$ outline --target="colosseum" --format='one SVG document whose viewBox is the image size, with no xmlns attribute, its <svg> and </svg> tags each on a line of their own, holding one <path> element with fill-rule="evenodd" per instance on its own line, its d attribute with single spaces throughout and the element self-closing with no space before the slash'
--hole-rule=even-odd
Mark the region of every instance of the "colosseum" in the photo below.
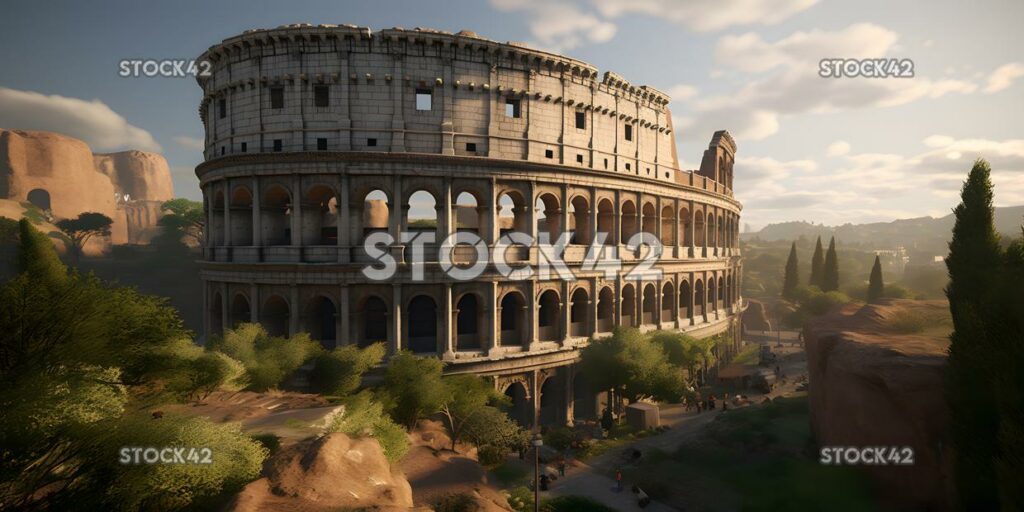
<svg viewBox="0 0 1024 512">
<path fill-rule="evenodd" d="M 732 191 L 735 142 L 726 131 L 715 132 L 697 170 L 680 170 L 667 94 L 571 58 L 480 37 L 476 33 L 397 28 L 376 32 L 357 26 L 300 24 L 245 32 L 212 47 L 199 58 L 211 62 L 211 73 L 197 79 L 204 93 L 199 112 L 205 128 L 205 160 L 197 168 L 208 218 L 202 268 L 206 337 L 242 322 L 259 322 L 278 336 L 307 331 L 326 347 L 385 342 L 391 352 L 405 350 L 446 361 L 446 372 L 488 375 L 513 401 L 515 418 L 526 425 L 565 423 L 598 415 L 601 401 L 574 364 L 590 338 L 609 335 L 615 326 L 680 330 L 699 338 L 729 331 L 739 341 L 741 261 L 737 244 L 740 206 Z M 573 276 L 545 275 L 541 267 L 551 254 L 537 240 L 557 240 L 563 233 L 569 238 L 560 256 Z M 617 256 L 621 271 L 611 272 L 586 257 L 593 251 Z M 386 280 L 371 277 L 367 271 L 392 257 L 397 271 Z M 484 259 L 497 248 L 514 273 Z M 453 275 L 450 269 L 478 268 L 482 273 L 468 280 Z M 385 247 L 363 243 L 383 234 L 397 241 Z M 452 242 L 458 233 L 480 238 L 477 246 Z M 663 250 L 655 262 L 650 258 L 656 240 Z M 525 243 L 507 243 L 514 234 L 528 236 Z"/>
</svg>

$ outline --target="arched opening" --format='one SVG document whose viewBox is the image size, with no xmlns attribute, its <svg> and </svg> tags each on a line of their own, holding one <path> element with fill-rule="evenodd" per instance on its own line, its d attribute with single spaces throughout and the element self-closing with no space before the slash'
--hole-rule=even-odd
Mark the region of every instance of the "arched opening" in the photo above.
<svg viewBox="0 0 1024 512">
<path fill-rule="evenodd" d="M 628 327 L 636 327 L 637 325 L 635 320 L 636 310 L 636 295 L 634 287 L 632 284 L 627 284 L 622 287 L 621 298 L 622 303 L 621 310 L 621 325 Z"/>
<path fill-rule="evenodd" d="M 563 378 L 559 375 L 546 378 L 540 388 L 540 425 L 556 425 L 562 423 L 561 419 L 564 419 L 565 395 L 563 384 Z"/>
<path fill-rule="evenodd" d="M 234 296 L 231 304 L 230 317 L 231 327 L 236 328 L 239 324 L 252 322 L 250 302 L 244 294 L 239 293 Z"/>
<path fill-rule="evenodd" d="M 509 233 L 514 232 L 529 234 L 529 221 L 524 199 L 518 192 L 510 191 L 501 194 L 498 201 L 498 218 L 500 235 L 504 236 Z"/>
<path fill-rule="evenodd" d="M 597 227 L 597 232 L 605 234 L 605 245 L 613 245 L 617 243 L 617 234 L 614 224 L 615 220 L 614 207 L 611 201 L 607 199 L 602 199 L 598 204 Z"/>
<path fill-rule="evenodd" d="M 369 192 L 365 197 L 363 202 L 362 221 L 362 235 L 364 238 L 375 232 L 388 232 L 390 213 L 390 205 L 388 196 L 384 191 L 377 189 Z"/>
<path fill-rule="evenodd" d="M 680 319 L 688 319 L 690 315 L 690 311 L 692 299 L 690 285 L 686 280 L 680 282 L 679 305 L 679 315 Z"/>
<path fill-rule="evenodd" d="M 623 244 L 627 244 L 636 233 L 637 223 L 637 212 L 635 204 L 631 201 L 627 200 L 622 203 L 621 210 L 621 226 L 619 239 L 619 243 Z"/>
<path fill-rule="evenodd" d="M 44 189 L 34 189 L 29 191 L 26 197 L 27 201 L 42 210 L 47 211 L 51 210 L 51 200 L 49 192 Z"/>
<path fill-rule="evenodd" d="M 336 195 L 330 187 L 323 185 L 318 185 L 309 190 L 302 210 L 303 217 L 304 245 L 336 246 L 338 238 L 338 203 Z"/>
<path fill-rule="evenodd" d="M 718 294 L 717 292 L 718 303 L 715 309 L 721 309 L 725 307 L 725 301 L 726 297 L 725 292 L 725 278 L 719 278 L 718 283 Z"/>
<path fill-rule="evenodd" d="M 261 218 L 263 246 L 279 246 L 291 244 L 291 200 L 289 192 L 283 187 L 279 185 L 272 185 L 265 190 L 261 206 Z"/>
<path fill-rule="evenodd" d="M 230 199 L 231 232 L 231 245 L 236 246 L 250 246 L 255 245 L 253 238 L 253 223 L 252 219 L 253 211 L 253 198 L 249 189 L 243 186 L 239 186 L 232 191 Z"/>
<path fill-rule="evenodd" d="M 682 207 L 679 212 L 679 225 L 680 229 L 679 238 L 683 242 L 682 246 L 690 246 L 692 243 L 691 218 L 689 210 L 685 207 Z"/>
<path fill-rule="evenodd" d="M 665 206 L 662 210 L 661 216 L 662 236 L 661 244 L 668 246 L 676 245 L 674 209 L 672 206 Z"/>
<path fill-rule="evenodd" d="M 336 328 L 337 322 L 337 311 L 333 302 L 330 298 L 321 295 L 311 299 L 306 308 L 305 321 L 306 330 L 312 339 L 320 341 L 321 345 L 326 349 L 331 349 L 336 346 L 337 336 Z"/>
<path fill-rule="evenodd" d="M 643 312 L 643 324 L 648 325 L 657 323 L 657 319 L 656 315 L 657 311 L 657 306 L 656 302 L 657 298 L 657 290 L 655 284 L 649 283 L 644 287 L 642 304 Z"/>
<path fill-rule="evenodd" d="M 482 236 L 485 223 L 484 212 L 482 212 L 477 199 L 474 195 L 469 192 L 460 192 L 456 198 L 454 215 L 455 228 L 457 232 L 470 232 Z"/>
<path fill-rule="evenodd" d="M 705 310 L 705 294 L 704 285 L 702 281 L 698 279 L 695 281 L 694 288 L 694 318 L 698 321 L 706 321 Z"/>
<path fill-rule="evenodd" d="M 575 420 L 582 421 L 592 421 L 598 419 L 598 399 L 593 387 L 584 374 L 580 373 L 576 373 L 573 379 L 573 415 Z"/>
<path fill-rule="evenodd" d="M 674 284 L 670 281 L 666 281 L 662 288 L 661 307 L 661 311 L 660 322 L 669 322 L 675 320 L 675 314 L 676 310 L 675 305 L 675 295 Z"/>
<path fill-rule="evenodd" d="M 539 335 L 539 340 L 544 341 L 559 341 L 561 337 L 559 317 L 560 307 L 558 294 L 553 290 L 547 290 L 540 295 L 538 315 Z"/>
<path fill-rule="evenodd" d="M 270 295 L 263 304 L 260 313 L 260 322 L 270 336 L 287 336 L 289 332 L 290 309 L 287 301 L 279 295 Z"/>
<path fill-rule="evenodd" d="M 572 337 L 584 337 L 589 335 L 588 328 L 588 323 L 589 297 L 587 291 L 582 288 L 578 288 L 571 294 L 570 319 L 570 332 Z"/>
<path fill-rule="evenodd" d="M 214 246 L 223 246 L 225 241 L 224 220 L 224 210 L 226 206 L 224 193 L 222 189 L 218 189 L 213 192 L 211 200 L 211 207 L 210 214 L 211 228 L 208 236 L 210 236 Z"/>
<path fill-rule="evenodd" d="M 525 300 L 521 294 L 517 292 L 509 292 L 502 297 L 500 304 L 501 311 L 500 318 L 500 337 L 499 341 L 501 346 L 518 346 L 525 344 L 525 338 L 523 335 L 521 326 L 525 325 L 526 321 Z"/>
<path fill-rule="evenodd" d="M 561 231 L 560 227 L 560 211 L 558 199 L 552 194 L 540 194 L 535 203 L 535 207 L 537 222 L 537 229 L 538 237 L 542 242 L 546 234 L 549 244 L 554 244 L 560 235 Z"/>
<path fill-rule="evenodd" d="M 510 399 L 511 405 L 510 416 L 521 426 L 525 428 L 532 428 L 533 419 L 532 408 L 526 388 L 524 384 L 518 382 L 514 382 L 507 387 L 504 394 Z"/>
<path fill-rule="evenodd" d="M 357 344 L 361 347 L 365 347 L 378 342 L 387 342 L 387 323 L 388 315 L 386 303 L 381 298 L 374 296 L 370 296 L 363 303 L 359 317 L 363 325 L 361 331 L 362 337 Z"/>
<path fill-rule="evenodd" d="M 720 218 L 718 224 L 718 229 L 716 241 L 716 246 L 720 247 L 724 247 L 727 245 L 725 237 L 725 222 L 724 218 Z"/>
<path fill-rule="evenodd" d="M 469 293 L 462 296 L 457 303 L 457 315 L 456 346 L 457 350 L 465 350 L 478 349 L 482 348 L 480 328 L 481 320 L 480 316 L 481 314 L 480 301 L 475 294 Z"/>
<path fill-rule="evenodd" d="M 419 190 L 409 195 L 406 207 L 406 231 L 414 233 L 427 233 L 431 232 L 436 233 L 438 225 L 438 218 L 436 206 L 437 203 L 435 197 L 430 193 L 424 190 Z"/>
<path fill-rule="evenodd" d="M 577 196 L 570 201 L 570 229 L 572 236 L 570 243 L 581 245 L 589 245 L 591 240 L 590 213 L 589 205 L 586 199 L 582 196 Z"/>
<path fill-rule="evenodd" d="M 705 247 L 705 231 L 704 227 L 705 223 L 703 212 L 700 210 L 696 210 L 694 216 L 695 220 L 694 229 L 695 247 Z"/>
<path fill-rule="evenodd" d="M 707 284 L 707 300 L 706 304 L 707 308 L 706 314 L 715 310 L 717 306 L 716 299 L 717 299 L 716 290 L 716 283 L 714 277 L 708 277 Z"/>
<path fill-rule="evenodd" d="M 223 333 L 223 323 L 224 301 L 220 293 L 215 293 L 212 298 L 209 312 L 210 316 L 210 331 L 211 335 L 219 335 Z"/>
<path fill-rule="evenodd" d="M 417 354 L 436 353 L 438 349 L 437 306 L 433 298 L 425 295 L 420 295 L 413 298 L 408 305 L 407 321 L 408 343 L 408 349 Z"/>
<path fill-rule="evenodd" d="M 717 247 L 716 224 L 716 218 L 714 213 L 710 212 L 709 211 L 707 219 L 707 228 L 708 232 L 707 245 L 710 247 Z"/>
<path fill-rule="evenodd" d="M 603 287 L 600 291 L 598 296 L 597 313 L 597 321 L 596 332 L 611 332 L 614 326 L 614 293 L 610 287 Z"/>
<path fill-rule="evenodd" d="M 656 209 L 654 203 L 648 202 L 643 205 L 642 214 L 642 230 L 644 234 L 644 243 L 652 243 L 653 240 L 657 238 L 657 226 L 659 221 Z"/>
</svg>

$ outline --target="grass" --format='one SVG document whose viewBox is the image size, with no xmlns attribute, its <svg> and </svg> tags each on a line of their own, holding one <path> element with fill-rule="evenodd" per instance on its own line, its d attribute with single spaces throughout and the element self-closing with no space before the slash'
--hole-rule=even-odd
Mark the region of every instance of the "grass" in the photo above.
<svg viewBox="0 0 1024 512">
<path fill-rule="evenodd" d="M 735 357 L 732 362 L 733 363 L 743 365 L 757 365 L 760 361 L 760 345 L 756 343 L 751 343 L 742 348 L 740 352 Z"/>
<path fill-rule="evenodd" d="M 511 461 L 507 461 L 491 469 L 491 474 L 497 481 L 501 483 L 502 487 L 511 487 L 528 483 L 530 475 L 529 472 L 525 466 Z"/>
<path fill-rule="evenodd" d="M 924 334 L 940 336 L 947 336 L 952 331 L 952 321 L 947 310 L 925 310 L 899 309 L 886 322 L 884 327 L 890 332 L 896 334 Z"/>
</svg>

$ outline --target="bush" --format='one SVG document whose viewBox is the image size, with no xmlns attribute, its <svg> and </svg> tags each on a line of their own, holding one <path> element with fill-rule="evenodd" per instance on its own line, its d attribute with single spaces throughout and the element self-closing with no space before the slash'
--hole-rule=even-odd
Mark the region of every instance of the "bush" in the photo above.
<svg viewBox="0 0 1024 512">
<path fill-rule="evenodd" d="M 490 467 L 499 465 L 504 462 L 509 451 L 506 447 L 491 445 L 485 445 L 478 447 L 478 459 L 481 465 Z"/>
<path fill-rule="evenodd" d="M 321 351 L 319 344 L 310 339 L 305 333 L 295 335 L 289 338 L 270 336 L 260 324 L 242 324 L 236 328 L 225 332 L 223 337 L 214 340 L 211 346 L 212 350 L 221 352 L 240 362 L 245 368 L 244 379 L 238 384 L 247 389 L 254 391 L 263 391 L 277 387 L 306 361 Z"/>
<path fill-rule="evenodd" d="M 551 429 L 544 437 L 544 444 L 553 448 L 561 452 L 569 448 L 576 437 L 571 429 L 564 427 Z"/>
<path fill-rule="evenodd" d="M 449 494 L 444 496 L 435 504 L 434 508 L 435 512 L 474 512 L 479 511 L 480 507 L 473 497 L 466 493 L 459 493 L 457 494 Z"/>
<path fill-rule="evenodd" d="M 893 316 L 886 320 L 886 326 L 891 332 L 899 334 L 912 334 L 922 332 L 928 324 L 928 320 L 922 315 L 916 312 L 901 309 L 894 312 Z"/>
<path fill-rule="evenodd" d="M 835 306 L 848 303 L 852 300 L 842 292 L 834 291 L 823 293 L 810 297 L 802 307 L 807 312 L 813 315 L 821 315 L 826 313 Z"/>
<path fill-rule="evenodd" d="M 403 428 L 392 421 L 384 412 L 383 404 L 373 399 L 372 393 L 365 391 L 347 398 L 343 403 L 345 407 L 344 413 L 335 417 L 332 424 L 328 426 L 327 432 L 340 432 L 353 437 L 374 437 L 380 444 L 386 457 L 390 462 L 394 462 L 402 458 L 409 449 L 409 440 Z"/>
<path fill-rule="evenodd" d="M 526 512 L 532 510 L 534 495 L 532 490 L 525 486 L 519 486 L 507 492 L 507 500 L 511 508 L 517 512 Z"/>
<path fill-rule="evenodd" d="M 893 285 L 885 285 L 882 297 L 886 298 L 907 299 L 914 298 L 915 294 L 911 290 L 899 285 L 891 284 Z"/>
<path fill-rule="evenodd" d="M 376 343 L 362 349 L 354 345 L 345 346 L 315 357 L 313 369 L 308 376 L 313 389 L 322 394 L 345 396 L 350 394 L 360 387 L 363 374 L 381 362 L 386 352 L 386 348 L 383 343 Z"/>
</svg>

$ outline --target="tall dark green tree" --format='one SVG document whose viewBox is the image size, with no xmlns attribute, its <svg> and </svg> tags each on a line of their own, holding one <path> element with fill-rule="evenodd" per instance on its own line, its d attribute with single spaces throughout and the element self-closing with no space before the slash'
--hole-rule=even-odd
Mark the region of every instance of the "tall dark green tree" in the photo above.
<svg viewBox="0 0 1024 512">
<path fill-rule="evenodd" d="M 820 236 L 817 239 L 816 244 L 811 263 L 811 270 L 809 282 L 810 285 L 820 288 L 824 288 L 824 253 Z"/>
<path fill-rule="evenodd" d="M 783 288 L 782 292 L 783 298 L 790 300 L 794 300 L 796 295 L 796 291 L 798 284 L 798 259 L 795 242 L 793 242 L 790 253 L 788 257 L 785 269 Z"/>
<path fill-rule="evenodd" d="M 822 290 L 827 292 L 830 291 L 835 291 L 839 289 L 839 274 L 838 261 L 835 244 L 835 239 L 833 236 L 830 241 L 829 247 L 825 257 L 824 265 Z"/>
<path fill-rule="evenodd" d="M 947 369 L 946 396 L 951 412 L 951 436 L 955 453 L 954 466 L 955 482 L 961 508 L 968 510 L 999 510 L 999 498 L 994 461 L 999 457 L 999 438 L 1000 417 L 996 402 L 994 381 L 996 362 L 1000 357 L 995 346 L 998 335 L 991 319 L 991 311 L 999 311 L 999 300 L 996 292 L 1002 260 L 999 239 L 994 227 L 993 196 L 989 165 L 984 160 L 977 160 L 961 190 L 962 201 L 954 210 L 955 222 L 946 263 L 950 279 L 946 291 L 954 327 L 952 335 Z"/>
<path fill-rule="evenodd" d="M 870 274 L 869 282 L 867 292 L 867 298 L 868 302 L 876 302 L 882 297 L 884 286 L 880 258 L 877 254 Z"/>
</svg>

